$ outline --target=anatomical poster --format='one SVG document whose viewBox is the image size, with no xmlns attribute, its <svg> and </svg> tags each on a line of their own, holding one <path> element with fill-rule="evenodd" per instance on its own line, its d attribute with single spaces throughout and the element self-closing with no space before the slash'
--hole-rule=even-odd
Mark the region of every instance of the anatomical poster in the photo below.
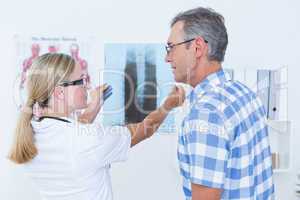
<svg viewBox="0 0 300 200">
<path fill-rule="evenodd" d="M 69 37 L 67 36 L 25 36 L 16 35 L 14 39 L 15 39 L 16 53 L 15 51 L 16 57 L 15 61 L 16 65 L 16 78 L 14 84 L 15 93 L 14 96 L 15 104 L 20 108 L 25 101 L 26 93 L 26 77 L 34 59 L 40 55 L 47 53 L 54 53 L 56 52 L 61 53 L 65 53 L 73 57 L 81 66 L 89 74 L 90 63 L 92 58 L 91 53 L 92 38 Z"/>
</svg>

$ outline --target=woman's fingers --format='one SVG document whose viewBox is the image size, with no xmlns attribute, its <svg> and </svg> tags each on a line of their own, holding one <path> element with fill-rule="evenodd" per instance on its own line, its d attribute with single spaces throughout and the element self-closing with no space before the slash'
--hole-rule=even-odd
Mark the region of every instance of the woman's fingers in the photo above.
<svg viewBox="0 0 300 200">
<path fill-rule="evenodd" d="M 175 100 L 177 106 L 181 106 L 183 103 L 185 99 L 185 91 L 183 87 L 181 86 L 175 86 L 173 90 L 174 90 L 174 94 L 173 92 Z"/>
</svg>

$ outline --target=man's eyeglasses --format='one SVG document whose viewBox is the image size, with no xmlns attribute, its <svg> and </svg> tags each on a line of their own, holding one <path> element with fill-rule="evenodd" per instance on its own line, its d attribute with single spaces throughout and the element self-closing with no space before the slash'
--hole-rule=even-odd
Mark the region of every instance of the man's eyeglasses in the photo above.
<svg viewBox="0 0 300 200">
<path fill-rule="evenodd" d="M 83 79 L 80 79 L 72 81 L 67 81 L 60 84 L 58 85 L 65 87 L 79 85 L 85 85 L 85 87 L 88 83 L 87 79 L 85 78 L 81 78 Z"/>
<path fill-rule="evenodd" d="M 172 49 L 173 47 L 187 43 L 192 41 L 196 39 L 197 38 L 192 38 L 194 39 L 185 40 L 185 41 L 173 44 L 169 44 L 165 46 L 165 48 L 168 55 L 169 53 Z M 207 42 L 209 41 L 205 40 L 204 39 L 205 43 L 209 43 Z"/>
</svg>

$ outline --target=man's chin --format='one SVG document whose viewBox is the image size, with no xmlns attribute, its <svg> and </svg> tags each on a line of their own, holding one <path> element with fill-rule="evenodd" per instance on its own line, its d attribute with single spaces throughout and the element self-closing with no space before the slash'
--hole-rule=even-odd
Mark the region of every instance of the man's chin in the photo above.
<svg viewBox="0 0 300 200">
<path fill-rule="evenodd" d="M 185 79 L 178 77 L 174 77 L 175 82 L 180 83 L 186 83 Z"/>
</svg>

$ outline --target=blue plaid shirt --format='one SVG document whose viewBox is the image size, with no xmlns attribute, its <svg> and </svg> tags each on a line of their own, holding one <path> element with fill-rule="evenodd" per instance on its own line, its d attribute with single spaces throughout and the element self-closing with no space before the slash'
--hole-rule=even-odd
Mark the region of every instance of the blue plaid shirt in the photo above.
<svg viewBox="0 0 300 200">
<path fill-rule="evenodd" d="M 274 199 L 274 188 L 272 176 L 272 166 L 265 111 L 263 106 L 257 95 L 244 85 L 239 82 L 230 80 L 229 75 L 221 69 L 217 72 L 211 74 L 197 85 L 188 97 L 190 106 L 188 115 L 183 120 L 178 140 L 178 156 L 180 167 L 180 171 L 183 178 L 183 189 L 186 199 L 191 199 L 191 183 L 197 184 L 209 187 L 222 189 L 222 199 L 267 200 Z"/>
</svg>

